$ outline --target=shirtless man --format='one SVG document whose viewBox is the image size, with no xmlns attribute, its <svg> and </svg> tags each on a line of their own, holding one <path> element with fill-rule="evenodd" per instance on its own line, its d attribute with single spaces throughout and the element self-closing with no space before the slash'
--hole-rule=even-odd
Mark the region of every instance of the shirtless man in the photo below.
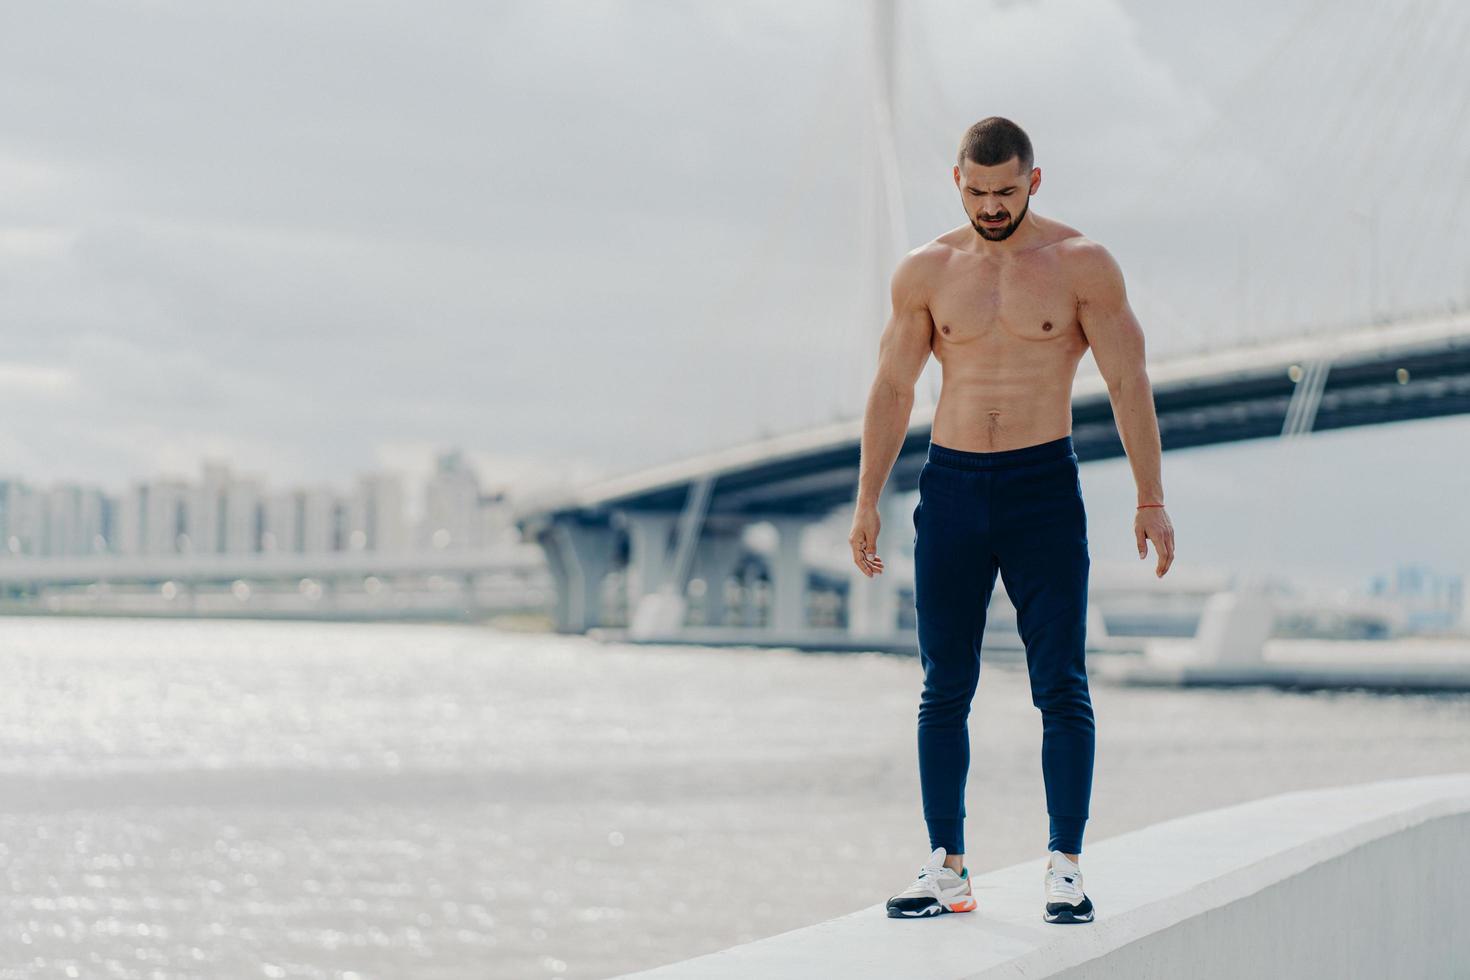
<svg viewBox="0 0 1470 980">
<path fill-rule="evenodd" d="M 979 674 L 982 633 L 997 571 L 1016 607 L 1034 704 L 1043 714 L 1042 765 L 1050 827 L 1043 918 L 1049 922 L 1092 922 L 1094 907 L 1084 892 L 1078 863 L 1091 792 L 1095 729 L 1084 659 L 1089 557 L 1078 465 L 1071 438 L 1071 391 L 1078 363 L 1089 346 L 1107 386 L 1118 430 L 1136 482 L 1138 506 L 1132 527 L 1141 560 L 1151 539 L 1158 557 L 1155 575 L 1164 576 L 1174 558 L 1174 533 L 1162 502 L 1161 447 L 1140 327 L 1129 306 L 1120 267 L 1106 249 L 1065 224 L 1028 210 L 1041 179 L 1027 135 L 1009 119 L 989 116 L 963 136 L 953 176 L 969 221 L 904 256 L 891 279 L 892 313 L 881 339 L 878 366 L 864 419 L 858 496 L 850 540 L 854 562 L 869 578 L 884 571 L 878 553 L 879 497 L 907 432 L 917 380 L 932 351 L 944 370 L 914 517 L 915 595 L 923 684 L 917 721 L 920 780 L 931 854 L 914 883 L 888 901 L 888 916 L 907 919 L 975 909 L 963 846 L 964 792 L 969 764 L 968 717 Z"/>
</svg>

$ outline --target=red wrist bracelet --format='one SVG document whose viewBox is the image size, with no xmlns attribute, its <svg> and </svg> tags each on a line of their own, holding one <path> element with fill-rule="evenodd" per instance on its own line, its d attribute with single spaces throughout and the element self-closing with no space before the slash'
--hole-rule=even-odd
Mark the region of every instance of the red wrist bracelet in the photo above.
<svg viewBox="0 0 1470 980">
<path fill-rule="evenodd" d="M 1156 504 L 1148 504 L 1140 505 L 1135 509 L 1140 509 L 1146 507 L 1164 507 L 1165 505 L 1161 503 Z"/>
</svg>

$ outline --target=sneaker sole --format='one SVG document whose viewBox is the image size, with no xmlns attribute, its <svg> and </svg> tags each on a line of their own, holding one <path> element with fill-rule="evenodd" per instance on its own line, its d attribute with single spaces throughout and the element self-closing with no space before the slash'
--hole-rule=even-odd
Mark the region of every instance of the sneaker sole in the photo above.
<svg viewBox="0 0 1470 980">
<path fill-rule="evenodd" d="M 1079 924 L 1093 921 L 1096 908 L 1086 913 L 1078 914 L 1064 911 L 1054 914 L 1043 911 L 1043 919 L 1047 922 L 1055 924 Z"/>
<path fill-rule="evenodd" d="M 977 905 L 972 897 L 946 905 L 937 903 L 912 912 L 895 909 L 888 909 L 887 914 L 889 918 L 911 919 L 916 918 L 933 917 L 947 912 L 958 913 L 974 911 Z"/>
</svg>

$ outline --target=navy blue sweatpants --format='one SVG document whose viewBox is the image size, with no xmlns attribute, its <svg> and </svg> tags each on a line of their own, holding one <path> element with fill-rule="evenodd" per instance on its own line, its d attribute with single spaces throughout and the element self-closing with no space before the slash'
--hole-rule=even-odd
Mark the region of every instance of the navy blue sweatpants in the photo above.
<svg viewBox="0 0 1470 980">
<path fill-rule="evenodd" d="M 1052 441 L 1007 451 L 969 453 L 931 443 L 919 479 L 920 500 L 915 510 L 915 595 L 919 650 L 924 673 L 918 717 L 918 748 L 923 810 L 932 848 L 941 846 L 954 855 L 964 853 L 965 788 L 970 758 L 968 717 L 979 677 L 982 637 L 997 570 L 1017 611 L 1018 630 L 1025 647 L 1032 701 L 1042 714 L 1041 765 L 1050 824 L 1048 849 L 1080 854 L 1091 791 L 1095 728 L 1084 658 L 1090 560 L 1077 460 L 1070 435 Z"/>
</svg>

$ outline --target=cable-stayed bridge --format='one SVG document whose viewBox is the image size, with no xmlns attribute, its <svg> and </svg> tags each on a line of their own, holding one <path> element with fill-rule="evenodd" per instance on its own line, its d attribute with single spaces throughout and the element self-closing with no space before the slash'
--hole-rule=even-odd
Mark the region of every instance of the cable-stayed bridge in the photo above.
<svg viewBox="0 0 1470 980">
<path fill-rule="evenodd" d="M 852 505 L 857 483 L 861 419 L 755 442 L 582 487 L 516 515 L 524 537 L 543 546 L 557 584 L 556 627 L 578 632 L 622 618 L 603 607 L 604 578 L 618 566 L 625 570 L 627 611 L 634 633 L 668 636 L 678 632 L 686 610 L 686 591 L 693 577 L 706 584 L 705 625 L 722 622 L 722 584 L 748 556 L 741 537 L 751 523 L 768 522 L 778 528 L 779 544 L 766 560 L 773 600 L 766 627 L 785 640 L 802 631 L 809 572 L 800 556 L 800 534 L 808 524 Z M 1470 312 L 1335 331 L 1181 357 L 1149 366 L 1164 451 L 1443 416 L 1470 412 Z M 934 405 L 916 406 L 907 435 L 883 495 L 884 553 L 890 555 L 911 537 L 910 515 L 894 503 L 915 487 L 928 445 Z M 1085 463 L 1123 454 L 1107 389 L 1100 376 L 1079 378 L 1074 388 L 1072 433 L 1079 460 Z M 901 585 L 887 575 L 861 582 L 863 602 L 848 604 L 847 627 L 857 635 L 893 632 Z"/>
<path fill-rule="evenodd" d="M 1470 196 L 1470 99 L 1461 52 L 1470 35 L 1470 9 L 1452 0 L 1412 0 L 1397 14 L 1316 0 L 1284 15 L 1208 98 L 1183 76 L 1176 86 L 1184 129 L 1140 131 L 1152 152 L 1130 156 L 1129 184 L 1103 181 L 1108 203 L 1094 211 L 1115 229 L 1156 243 L 1124 266 L 1141 271 L 1129 288 L 1144 324 L 1168 322 L 1174 343 L 1184 336 L 1210 351 L 1151 357 L 1149 368 L 1164 451 L 1465 413 L 1470 407 L 1469 240 L 1459 231 Z M 634 635 L 689 635 L 689 603 L 699 603 L 700 624 L 750 623 L 749 610 L 728 610 L 722 584 L 753 561 L 742 535 L 755 522 L 774 525 L 777 541 L 756 559 L 770 584 L 771 606 L 760 618 L 771 637 L 790 638 L 806 629 L 806 592 L 815 577 L 831 585 L 832 569 L 811 570 L 801 558 L 800 538 L 810 524 L 853 506 L 862 420 L 853 418 L 578 487 L 519 514 L 523 536 L 542 545 L 558 585 L 555 620 L 559 630 L 578 631 L 627 620 Z M 869 104 L 860 154 L 842 147 L 863 176 L 860 293 L 870 297 L 860 330 L 845 320 L 817 343 L 837 358 L 872 349 L 886 314 L 886 286 L 898 257 L 941 217 L 938 196 L 905 199 L 905 150 L 933 166 L 932 150 L 999 105 L 975 114 L 974 93 L 949 91 L 935 25 L 916 8 L 871 0 L 860 85 L 838 63 L 831 92 L 860 92 Z M 903 492 L 913 490 L 928 440 L 939 371 L 932 363 L 918 385 L 916 410 L 881 503 L 885 560 L 912 537 Z M 1105 384 L 1096 375 L 1082 375 L 1074 387 L 1072 436 L 1083 463 L 1123 454 Z M 842 620 L 853 635 L 892 634 L 902 603 L 893 573 L 862 581 L 843 553 L 851 575 Z M 810 145 L 795 148 L 791 200 L 823 177 L 832 155 Z M 1083 126 L 1073 113 L 1046 120 L 1051 128 Z M 851 391 L 852 370 L 830 375 Z M 1324 331 L 1307 326 L 1329 321 L 1353 324 Z M 1188 248 L 1159 249 L 1160 240 L 1188 242 Z M 606 587 L 616 569 L 625 594 Z M 813 131 L 825 123 L 825 102 L 813 118 Z M 790 208 L 775 216 L 785 229 Z M 1052 110 L 1031 101 L 1039 117 Z"/>
</svg>

